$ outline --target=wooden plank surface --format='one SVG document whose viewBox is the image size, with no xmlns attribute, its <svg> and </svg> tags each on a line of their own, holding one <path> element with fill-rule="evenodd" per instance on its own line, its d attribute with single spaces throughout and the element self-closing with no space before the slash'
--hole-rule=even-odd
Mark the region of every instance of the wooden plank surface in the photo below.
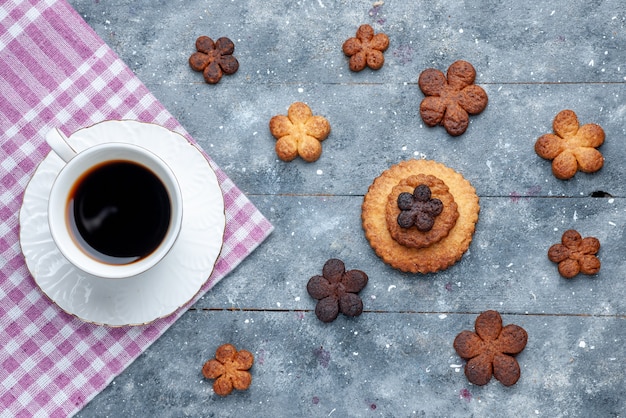
<svg viewBox="0 0 626 418">
<path fill-rule="evenodd" d="M 625 117 L 626 77 L 626 5 L 618 0 L 601 1 L 509 2 L 303 0 L 191 1 L 69 0 L 74 7 L 127 64 L 277 228 L 268 240 L 184 315 L 174 326 L 77 416 L 339 416 L 622 417 L 626 412 L 623 394 L 626 327 L 626 176 Z M 391 165 L 412 158 L 436 159 L 462 173 L 478 191 L 481 209 L 474 240 L 461 261 L 443 272 L 426 275 L 404 274 L 384 264 L 370 247 L 361 228 L 361 202 L 371 182 Z M 458 332 L 472 328 L 476 316 L 489 308 L 501 311 L 505 322 L 523 326 L 529 334 L 528 347 L 518 356 L 523 377 L 510 389 L 493 380 L 482 388 L 469 383 L 463 374 L 463 363 L 451 345 Z M 441 127 L 427 128 L 419 116 L 419 104 L 424 97 L 416 83 L 420 72 L 429 67 L 445 70 L 457 59 L 469 60 L 477 69 L 477 82 L 489 94 L 489 105 L 481 115 L 473 116 L 467 133 L 453 139 Z M 581 123 L 601 124 L 606 133 L 604 169 L 594 174 L 577 173 L 573 180 L 560 181 L 551 174 L 550 163 L 536 156 L 533 145 L 538 137 L 552 130 L 552 119 L 561 109 L 574 109 Z M 348 267 L 364 270 L 371 280 L 361 294 L 366 309 L 361 317 L 323 324 L 314 316 L 315 301 L 306 294 L 306 283 L 331 256 L 343 259 Z M 279 161 L 267 123 L 295 101 L 303 101 L 330 121 L 332 129 L 317 163 Z M 227 341 L 256 355 L 252 388 L 223 398 L 215 395 L 199 369 Z M 601 240 L 599 275 L 562 279 L 546 252 L 570 227 Z M 186 64 L 199 35 L 232 38 L 240 71 L 211 87 Z M 340 46 L 365 22 L 391 37 L 382 70 L 351 73 Z"/>
</svg>

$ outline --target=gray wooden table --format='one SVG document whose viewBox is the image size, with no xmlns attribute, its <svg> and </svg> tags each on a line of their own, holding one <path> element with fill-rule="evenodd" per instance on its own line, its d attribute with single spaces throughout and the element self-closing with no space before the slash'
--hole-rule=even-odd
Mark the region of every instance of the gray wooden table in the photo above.
<svg viewBox="0 0 626 418">
<path fill-rule="evenodd" d="M 335 416 L 626 417 L 625 373 L 626 313 L 626 149 L 624 120 L 626 113 L 626 6 L 621 0 L 530 2 L 357 0 L 202 1 L 69 0 L 72 5 L 130 67 L 276 227 L 270 239 L 185 314 L 169 331 L 79 413 L 78 417 L 103 416 Z M 415 157 L 439 161 L 462 173 L 476 187 L 482 208 L 473 243 L 461 261 L 445 271 L 428 275 L 405 274 L 388 267 L 374 253 L 361 230 L 360 205 L 371 181 L 391 165 Z M 482 388 L 469 383 L 451 343 L 460 331 L 472 328 L 477 315 L 490 308 L 501 312 L 505 322 L 523 326 L 530 335 L 526 349 L 517 357 L 523 374 L 516 385 L 506 388 L 494 379 Z M 457 59 L 467 60 L 477 68 L 477 83 L 489 93 L 489 105 L 460 138 L 449 137 L 441 127 L 427 128 L 418 115 L 423 96 L 416 83 L 419 73 L 430 66 L 444 71 Z M 604 168 L 596 174 L 578 174 L 570 181 L 560 181 L 551 174 L 550 163 L 536 156 L 533 145 L 540 135 L 550 132 L 553 117 L 562 109 L 574 109 L 582 123 L 597 123 L 605 129 Z M 366 310 L 359 318 L 341 317 L 325 325 L 314 316 L 315 301 L 306 294 L 306 283 L 333 256 L 370 275 L 369 285 L 361 292 Z M 276 156 L 267 122 L 299 100 L 330 121 L 333 130 L 317 163 L 281 162 Z M 256 354 L 251 389 L 220 398 L 201 374 L 201 366 L 226 341 Z M 600 240 L 602 268 L 598 276 L 562 279 L 545 253 L 570 227 Z M 232 38 L 240 69 L 216 85 L 209 85 L 186 64 L 199 35 Z M 390 43 L 382 70 L 351 73 L 340 45 L 364 22 L 389 35 Z"/>
</svg>

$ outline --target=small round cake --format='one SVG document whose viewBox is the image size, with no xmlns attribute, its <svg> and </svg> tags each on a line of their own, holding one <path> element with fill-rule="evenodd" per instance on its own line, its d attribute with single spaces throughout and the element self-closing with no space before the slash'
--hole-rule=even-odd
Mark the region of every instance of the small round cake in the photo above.
<svg viewBox="0 0 626 418">
<path fill-rule="evenodd" d="M 474 188 L 461 174 L 438 162 L 427 160 L 407 160 L 391 167 L 374 180 L 364 198 L 362 206 L 362 222 L 366 237 L 377 255 L 394 268 L 407 272 L 418 273 L 430 273 L 445 269 L 458 261 L 467 250 L 472 240 L 480 208 L 479 199 Z"/>
</svg>

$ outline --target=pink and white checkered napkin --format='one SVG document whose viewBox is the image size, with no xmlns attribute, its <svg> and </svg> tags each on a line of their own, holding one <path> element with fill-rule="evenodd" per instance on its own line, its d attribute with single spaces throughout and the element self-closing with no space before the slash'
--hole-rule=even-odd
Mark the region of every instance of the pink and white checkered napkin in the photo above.
<svg viewBox="0 0 626 418">
<path fill-rule="evenodd" d="M 37 166 L 50 151 L 43 137 L 51 127 L 60 127 L 67 133 L 106 119 L 132 119 L 160 124 L 193 140 L 129 69 L 64 0 L 3 0 L 0 4 L 0 411 L 0 417 L 63 416 L 73 415 L 104 388 L 184 313 L 184 309 L 146 326 L 113 328 L 85 323 L 63 312 L 41 293 L 27 269 L 20 249 L 18 216 L 24 191 Z M 209 158 L 216 173 L 225 198 L 227 224 L 222 252 L 212 275 L 194 301 L 226 275 L 267 237 L 273 227 L 232 182 Z"/>
</svg>

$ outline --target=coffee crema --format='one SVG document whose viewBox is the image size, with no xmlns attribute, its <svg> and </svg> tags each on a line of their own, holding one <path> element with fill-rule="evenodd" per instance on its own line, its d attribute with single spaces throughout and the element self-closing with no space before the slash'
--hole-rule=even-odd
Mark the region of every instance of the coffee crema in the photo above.
<svg viewBox="0 0 626 418">
<path fill-rule="evenodd" d="M 73 237 L 86 254 L 99 261 L 116 265 L 133 263 L 150 255 L 162 242 L 168 230 L 172 211 L 169 195 L 161 180 L 150 170 L 142 165 L 129 161 L 115 160 L 105 162 L 92 168 L 81 176 L 72 187 L 67 201 L 67 214 L 71 232 Z"/>
</svg>

